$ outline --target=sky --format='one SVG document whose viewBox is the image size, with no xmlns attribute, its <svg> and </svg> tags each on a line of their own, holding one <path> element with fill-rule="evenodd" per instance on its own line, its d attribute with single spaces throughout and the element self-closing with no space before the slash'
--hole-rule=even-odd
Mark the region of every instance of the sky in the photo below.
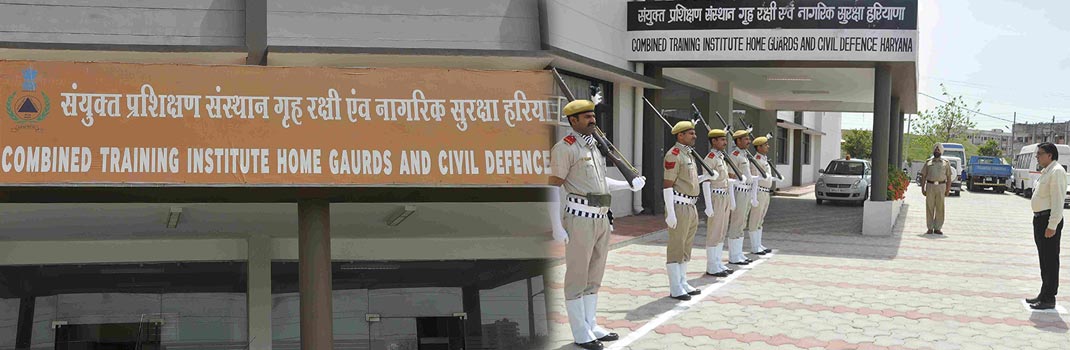
<svg viewBox="0 0 1070 350">
<path fill-rule="evenodd" d="M 1070 11 L 1070 2 L 1046 0 L 1016 2 L 996 0 L 975 1 L 957 0 L 919 0 L 919 92 L 942 98 L 940 84 L 944 85 L 952 95 L 961 95 L 971 106 L 980 100 L 979 111 L 1011 121 L 1017 111 L 1017 122 L 1051 122 L 1053 115 L 1056 121 L 1070 121 L 1070 47 L 1066 39 L 1070 33 L 1070 22 L 1060 15 Z M 844 113 L 842 125 L 843 129 L 872 129 L 872 116 L 868 113 Z M 976 114 L 977 129 L 1003 129 L 1009 131 L 1010 122 Z M 941 103 L 919 94 L 919 109 L 923 110 L 935 107 Z"/>
</svg>

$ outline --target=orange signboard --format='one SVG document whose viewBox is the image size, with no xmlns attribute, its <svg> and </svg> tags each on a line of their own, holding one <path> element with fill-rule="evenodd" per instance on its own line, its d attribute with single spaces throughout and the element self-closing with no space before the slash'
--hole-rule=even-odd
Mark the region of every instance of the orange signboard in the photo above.
<svg viewBox="0 0 1070 350">
<path fill-rule="evenodd" d="M 446 69 L 357 69 L 297 67 L 215 66 L 9 61 L 0 61 L 0 166 L 0 185 L 207 185 L 260 186 L 489 185 L 520 186 L 546 183 L 552 134 L 558 113 L 551 100 L 552 79 L 546 71 L 489 71 Z"/>
</svg>

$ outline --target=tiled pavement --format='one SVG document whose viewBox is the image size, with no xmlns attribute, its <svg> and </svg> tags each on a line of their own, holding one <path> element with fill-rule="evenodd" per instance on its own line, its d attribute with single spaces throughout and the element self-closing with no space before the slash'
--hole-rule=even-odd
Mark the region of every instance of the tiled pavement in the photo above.
<svg viewBox="0 0 1070 350">
<path fill-rule="evenodd" d="M 1028 200 L 1011 195 L 963 193 L 961 197 L 947 198 L 948 216 L 944 236 L 924 236 L 924 199 L 916 185 L 908 194 L 906 213 L 900 219 L 899 228 L 893 237 L 863 237 L 857 234 L 861 227 L 861 206 L 815 204 L 812 195 L 795 198 L 775 198 L 765 233 L 765 244 L 778 252 L 726 282 L 701 275 L 705 264 L 704 227 L 700 227 L 689 275 L 691 284 L 701 289 L 712 288 L 703 299 L 686 305 L 669 298 L 664 263 L 664 231 L 643 243 L 634 243 L 612 251 L 599 301 L 599 323 L 626 337 L 646 328 L 653 328 L 625 346 L 623 339 L 614 346 L 621 349 L 1070 349 L 1069 314 L 1028 311 L 1020 299 L 1034 296 L 1039 287 L 1039 272 L 1031 234 Z M 564 265 L 551 271 L 553 318 L 557 325 L 551 335 L 552 349 L 574 349 L 560 293 Z M 1070 306 L 1070 263 L 1063 262 L 1061 306 Z M 659 315 L 675 309 L 679 313 L 661 323 L 647 325 Z M 1062 241 L 1064 251 L 1070 248 L 1070 242 Z"/>
</svg>

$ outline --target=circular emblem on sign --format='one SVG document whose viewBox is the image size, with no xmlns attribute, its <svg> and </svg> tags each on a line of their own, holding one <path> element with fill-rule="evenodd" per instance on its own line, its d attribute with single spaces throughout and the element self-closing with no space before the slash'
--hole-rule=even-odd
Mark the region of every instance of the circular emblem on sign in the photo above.
<svg viewBox="0 0 1070 350">
<path fill-rule="evenodd" d="M 50 102 L 48 96 L 42 93 L 24 93 L 15 92 L 8 97 L 5 104 L 5 107 L 8 117 L 19 124 L 39 122 L 46 118 L 50 110 Z"/>
<path fill-rule="evenodd" d="M 15 111 L 15 115 L 22 121 L 31 121 L 36 119 L 41 115 L 43 106 L 41 100 L 34 96 L 30 95 L 25 95 L 16 97 L 13 107 Z"/>
</svg>

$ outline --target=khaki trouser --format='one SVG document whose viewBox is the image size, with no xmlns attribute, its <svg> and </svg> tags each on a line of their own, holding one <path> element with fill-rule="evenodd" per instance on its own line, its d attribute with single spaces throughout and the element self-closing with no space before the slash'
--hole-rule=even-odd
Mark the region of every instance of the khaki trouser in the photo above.
<svg viewBox="0 0 1070 350">
<path fill-rule="evenodd" d="M 944 202 L 947 185 L 946 183 L 937 184 L 927 183 L 925 192 L 926 198 L 926 221 L 928 230 L 941 230 L 944 220 Z"/>
<path fill-rule="evenodd" d="M 668 229 L 669 235 L 669 239 L 667 247 L 667 263 L 678 263 L 690 261 L 693 241 L 697 232 L 698 224 L 698 215 L 695 205 L 681 204 L 674 202 L 674 206 L 677 220 L 677 227 Z"/>
<path fill-rule="evenodd" d="M 602 282 L 606 264 L 610 238 L 610 232 L 608 218 L 587 218 L 579 217 L 565 213 L 563 221 L 563 225 L 569 235 L 569 241 L 566 247 L 566 270 L 564 284 L 565 300 L 571 300 L 578 299 L 585 295 L 596 294 Z"/>
<path fill-rule="evenodd" d="M 752 207 L 749 214 L 747 224 L 746 231 L 755 231 L 761 229 L 764 223 L 764 220 L 768 211 L 770 200 L 770 193 L 759 190 L 757 197 L 759 203 L 759 207 Z"/>
<path fill-rule="evenodd" d="M 752 209 L 751 204 L 749 191 L 741 191 L 735 190 L 736 205 L 735 210 L 732 211 L 729 220 L 727 236 L 728 239 L 738 239 L 743 237 L 743 234 L 747 224 L 748 215 Z"/>
<path fill-rule="evenodd" d="M 713 216 L 709 217 L 707 221 L 707 227 L 706 248 L 712 248 L 724 242 L 728 230 L 729 218 L 731 213 L 730 206 L 730 194 L 721 195 L 714 193 L 712 198 Z"/>
</svg>

